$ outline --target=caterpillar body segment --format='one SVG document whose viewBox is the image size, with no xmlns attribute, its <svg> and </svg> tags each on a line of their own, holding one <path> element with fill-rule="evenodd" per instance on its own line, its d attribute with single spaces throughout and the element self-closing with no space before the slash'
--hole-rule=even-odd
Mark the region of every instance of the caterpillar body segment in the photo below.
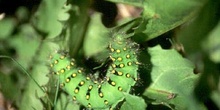
<svg viewBox="0 0 220 110">
<path fill-rule="evenodd" d="M 126 35 L 119 34 L 112 37 L 112 39 L 109 43 L 108 47 L 109 53 L 109 57 L 112 61 L 108 68 L 106 76 L 100 83 L 100 81 L 92 80 L 92 78 L 88 77 L 83 68 L 77 66 L 75 60 L 71 59 L 67 54 L 61 54 L 57 53 L 51 56 L 51 67 L 53 73 L 59 76 L 61 82 L 60 87 L 73 97 L 71 98 L 84 106 L 88 108 L 97 109 L 107 109 L 107 108 L 111 109 L 115 107 L 118 103 L 124 99 L 124 93 L 129 93 L 132 86 L 134 86 L 137 80 L 138 74 L 138 67 L 137 52 L 138 44 L 124 37 Z"/>
</svg>

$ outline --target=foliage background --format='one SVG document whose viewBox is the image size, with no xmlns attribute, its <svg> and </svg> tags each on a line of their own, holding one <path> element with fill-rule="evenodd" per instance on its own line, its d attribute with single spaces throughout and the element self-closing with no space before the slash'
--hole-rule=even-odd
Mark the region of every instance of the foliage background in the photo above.
<svg viewBox="0 0 220 110">
<path fill-rule="evenodd" d="M 141 79 L 138 84 L 134 89 L 134 95 L 124 95 L 127 101 L 121 105 L 121 109 L 131 110 L 134 108 L 152 110 L 169 109 L 186 110 L 204 110 L 208 109 L 213 110 L 220 108 L 220 68 L 220 24 L 219 20 L 220 14 L 220 2 L 217 0 L 123 0 L 81 0 L 77 1 L 67 0 L 36 0 L 30 1 L 24 0 L 12 1 L 1 0 L 0 3 L 0 67 L 0 110 L 11 110 L 15 109 L 26 110 L 32 110 L 53 109 L 64 110 L 71 109 L 75 110 L 82 109 L 79 104 L 73 103 L 68 95 L 60 91 L 56 99 L 56 80 L 49 74 L 48 63 L 48 57 L 50 53 L 56 50 L 68 50 L 70 55 L 89 68 L 93 68 L 106 59 L 107 53 L 105 50 L 109 39 L 110 33 L 121 32 L 125 32 L 131 35 L 133 39 L 141 45 L 139 59 L 143 65 L 141 66 L 139 71 Z M 1 58 L 4 56 L 9 56 L 15 59 L 23 66 L 21 67 L 9 59 Z M 24 67 L 37 82 L 26 75 L 22 67 Z M 89 67 L 91 58 L 93 62 L 97 62 L 93 66 Z M 37 84 L 43 87 L 43 91 L 37 85 Z"/>
</svg>

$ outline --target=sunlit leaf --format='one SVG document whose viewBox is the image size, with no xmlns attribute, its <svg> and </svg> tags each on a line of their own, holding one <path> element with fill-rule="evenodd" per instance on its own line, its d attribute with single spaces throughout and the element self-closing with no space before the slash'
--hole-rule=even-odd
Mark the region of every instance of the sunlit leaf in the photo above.
<svg viewBox="0 0 220 110">
<path fill-rule="evenodd" d="M 195 83 L 195 82 L 198 77 L 198 76 L 193 73 L 194 65 L 193 67 L 192 63 L 185 59 L 173 49 L 169 50 L 164 50 L 159 46 L 155 46 L 157 47 L 150 48 L 148 49 L 150 56 L 151 54 L 152 69 L 151 73 L 152 83 L 149 88 L 147 88 L 144 94 L 146 96 L 153 100 L 153 102 L 151 103 L 158 104 L 162 104 L 167 106 L 171 108 L 172 109 L 187 109 L 187 106 L 190 101 L 189 98 L 191 93 L 192 93 Z"/>
</svg>

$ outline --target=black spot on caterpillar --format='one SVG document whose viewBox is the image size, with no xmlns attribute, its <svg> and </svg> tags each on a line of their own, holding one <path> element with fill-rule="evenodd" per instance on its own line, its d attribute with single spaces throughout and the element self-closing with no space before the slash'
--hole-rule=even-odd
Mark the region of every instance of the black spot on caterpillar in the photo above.
<svg viewBox="0 0 220 110">
<path fill-rule="evenodd" d="M 122 34 L 118 34 L 111 38 L 113 39 L 109 43 L 108 47 L 109 53 L 109 57 L 112 62 L 108 68 L 105 78 L 100 81 L 94 80 L 90 77 L 85 75 L 85 70 L 82 68 L 77 66 L 75 60 L 69 58 L 67 53 L 61 54 L 55 53 L 51 58 L 51 66 L 53 73 L 59 76 L 61 82 L 60 87 L 72 96 L 73 100 L 78 102 L 88 108 L 99 109 L 113 108 L 120 102 L 124 99 L 124 93 L 128 93 L 135 84 L 138 78 L 138 71 L 137 73 L 139 63 L 137 59 L 138 44 L 125 37 L 127 36 Z"/>
</svg>

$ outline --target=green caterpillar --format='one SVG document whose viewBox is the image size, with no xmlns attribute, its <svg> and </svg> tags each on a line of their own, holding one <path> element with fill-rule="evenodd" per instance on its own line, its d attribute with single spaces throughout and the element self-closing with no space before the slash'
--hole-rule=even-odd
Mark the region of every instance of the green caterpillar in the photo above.
<svg viewBox="0 0 220 110">
<path fill-rule="evenodd" d="M 106 77 L 101 80 L 103 81 L 98 81 L 93 79 L 85 74 L 85 70 L 83 68 L 76 66 L 76 63 L 74 59 L 70 59 L 67 54 L 59 54 L 57 53 L 51 56 L 51 65 L 53 73 L 59 76 L 61 82 L 60 84 L 61 88 L 71 95 L 73 99 L 88 108 L 97 109 L 105 109 L 107 108 L 112 109 L 120 102 L 124 99 L 124 93 L 129 93 L 132 86 L 134 86 L 138 79 L 138 68 L 139 62 L 138 64 L 137 56 L 138 44 L 125 37 L 127 35 L 119 34 L 112 37 L 112 39 L 109 43 L 108 47 L 109 51 L 109 57 L 112 61 L 111 66 L 108 67 Z"/>
</svg>

